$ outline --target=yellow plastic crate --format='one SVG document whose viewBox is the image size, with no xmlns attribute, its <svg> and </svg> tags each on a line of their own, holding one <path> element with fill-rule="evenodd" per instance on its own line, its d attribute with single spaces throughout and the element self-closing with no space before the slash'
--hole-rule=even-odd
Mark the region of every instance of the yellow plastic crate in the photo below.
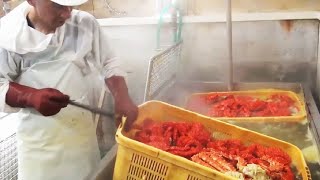
<svg viewBox="0 0 320 180">
<path fill-rule="evenodd" d="M 118 149 L 113 179 L 116 180 L 136 180 L 140 179 L 151 180 L 211 180 L 236 179 L 219 172 L 186 159 L 161 150 L 129 138 L 134 136 L 134 130 L 127 132 L 123 131 L 120 126 L 116 134 L 116 138 L 118 145 Z M 245 144 L 258 143 L 262 145 L 279 147 L 291 157 L 293 165 L 297 168 L 298 172 L 304 180 L 310 180 L 311 176 L 301 151 L 295 146 L 280 140 L 242 128 L 211 118 L 158 101 L 149 101 L 139 106 L 139 116 L 136 122 L 137 124 L 141 124 L 147 117 L 157 121 L 174 121 L 199 122 L 203 124 L 212 134 L 215 139 L 241 139 Z"/>
<path fill-rule="evenodd" d="M 220 120 L 242 121 L 249 122 L 295 122 L 302 121 L 306 119 L 306 111 L 305 104 L 303 98 L 299 98 L 297 94 L 291 91 L 278 90 L 274 89 L 258 89 L 260 90 L 241 91 L 219 92 L 199 93 L 195 93 L 188 97 L 185 107 L 187 109 L 201 114 L 206 115 L 205 108 L 207 107 L 190 107 L 190 103 L 191 104 L 196 100 L 202 97 L 204 97 L 210 95 L 218 94 L 247 96 L 254 97 L 262 99 L 264 99 L 274 94 L 277 94 L 286 95 L 290 97 L 294 100 L 295 104 L 294 104 L 299 110 L 296 114 L 289 116 L 281 116 L 259 117 L 213 117 Z"/>
</svg>

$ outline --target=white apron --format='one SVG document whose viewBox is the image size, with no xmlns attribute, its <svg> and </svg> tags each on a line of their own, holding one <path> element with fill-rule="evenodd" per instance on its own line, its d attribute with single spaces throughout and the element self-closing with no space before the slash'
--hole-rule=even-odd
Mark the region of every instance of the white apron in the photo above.
<svg viewBox="0 0 320 180">
<path fill-rule="evenodd" d="M 19 120 L 17 133 L 18 145 L 18 154 L 19 176 L 19 180 L 77 180 L 88 179 L 93 172 L 97 167 L 99 160 L 99 151 L 95 131 L 95 127 L 92 114 L 85 110 L 69 105 L 63 109 L 56 115 L 47 117 L 43 116 L 34 110 L 29 108 L 23 109 L 17 114 Z M 24 72 L 17 82 L 19 83 L 37 88 L 50 87 L 55 88 L 70 96 L 70 98 L 80 102 L 89 104 L 88 94 L 91 90 L 90 86 L 85 85 L 88 80 L 73 62 L 63 61 L 53 62 L 39 63 L 34 65 Z"/>
</svg>

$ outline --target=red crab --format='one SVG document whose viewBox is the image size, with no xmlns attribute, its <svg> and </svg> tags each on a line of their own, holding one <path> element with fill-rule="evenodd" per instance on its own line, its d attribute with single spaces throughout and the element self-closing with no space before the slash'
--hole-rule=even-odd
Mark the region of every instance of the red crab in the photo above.
<svg viewBox="0 0 320 180">
<path fill-rule="evenodd" d="M 261 145 L 256 144 L 252 144 L 239 154 L 249 163 L 253 163 L 261 166 L 273 180 L 290 180 L 294 179 L 294 175 L 290 167 L 291 161 L 291 159 L 289 155 L 280 149 L 275 147 L 265 147 Z"/>
<path fill-rule="evenodd" d="M 247 164 L 243 158 L 237 155 L 233 155 L 229 153 L 209 148 L 191 157 L 192 161 L 196 162 L 203 165 L 217 170 L 221 172 L 236 171 L 237 171 L 243 167 Z"/>
<path fill-rule="evenodd" d="M 257 117 L 266 116 L 264 117 L 273 116 L 291 116 L 293 112 L 291 112 L 292 108 L 298 110 L 293 99 L 289 96 L 281 94 L 274 94 L 269 96 L 265 100 L 249 96 L 241 95 L 234 95 L 218 93 L 214 93 L 203 97 L 201 103 L 201 98 L 195 98 L 191 100 L 188 104 L 188 109 L 213 117 Z M 205 113 L 204 109 L 208 109 Z M 204 108 L 203 106 L 208 107 Z"/>
<path fill-rule="evenodd" d="M 143 124 L 140 131 L 136 132 L 134 139 L 136 140 L 155 147 L 174 154 L 184 157 L 189 158 L 193 155 L 199 153 L 207 144 L 210 140 L 210 133 L 206 130 L 202 124 L 198 123 L 176 122 L 171 121 L 169 122 L 155 123 L 157 122 L 147 119 Z"/>
<path fill-rule="evenodd" d="M 151 119 L 146 119 L 140 127 L 136 127 L 138 131 L 135 134 L 134 139 L 160 149 L 189 159 L 200 164 L 219 171 L 224 172 L 234 171 L 235 172 L 242 173 L 242 169 L 249 164 L 256 164 L 266 171 L 267 175 L 273 180 L 294 180 L 294 175 L 290 167 L 291 163 L 291 159 L 287 153 L 280 149 L 275 147 L 267 147 L 257 144 L 252 144 L 248 146 L 244 145 L 240 140 L 233 139 L 219 140 L 211 138 L 211 134 L 201 123 L 179 122 L 169 121 L 157 123 Z M 251 179 L 253 178 L 243 174 L 246 179 Z"/>
</svg>

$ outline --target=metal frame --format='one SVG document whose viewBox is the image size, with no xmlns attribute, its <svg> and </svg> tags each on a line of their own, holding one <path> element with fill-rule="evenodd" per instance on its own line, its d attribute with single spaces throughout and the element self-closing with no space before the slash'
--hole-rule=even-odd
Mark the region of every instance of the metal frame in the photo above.
<svg viewBox="0 0 320 180">
<path fill-rule="evenodd" d="M 305 86 L 304 85 L 303 89 L 305 97 L 306 105 L 308 108 L 307 107 L 308 117 L 309 115 L 308 119 L 309 119 L 311 124 L 310 125 L 312 131 L 315 136 L 314 135 L 315 141 L 316 145 L 317 143 L 318 150 L 320 150 L 320 116 L 319 111 L 317 107 L 314 99 L 310 90 L 310 89 Z"/>
<path fill-rule="evenodd" d="M 151 58 L 149 65 L 146 84 L 145 92 L 144 101 L 148 101 L 149 100 L 154 99 L 158 96 L 168 88 L 175 83 L 177 74 L 177 68 L 179 59 L 180 61 L 181 51 L 182 41 L 180 41 L 167 49 Z"/>
</svg>

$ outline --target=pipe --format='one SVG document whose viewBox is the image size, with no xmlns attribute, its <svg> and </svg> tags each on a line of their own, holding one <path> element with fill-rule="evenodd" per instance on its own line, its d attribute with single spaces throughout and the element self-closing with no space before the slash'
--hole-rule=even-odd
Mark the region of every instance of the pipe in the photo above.
<svg viewBox="0 0 320 180">
<path fill-rule="evenodd" d="M 228 86 L 228 90 L 231 91 L 233 90 L 233 67 L 232 44 L 232 17 L 231 0 L 227 0 L 227 5 L 226 18 L 227 36 L 228 53 L 227 56 L 229 60 L 229 64 L 228 64 L 229 69 Z"/>
<path fill-rule="evenodd" d="M 173 32 L 174 42 L 178 41 L 177 40 L 177 32 L 178 28 L 177 19 L 177 10 L 175 6 L 175 4 L 173 4 L 173 8 L 171 14 L 172 23 L 171 21 L 172 25 L 172 28 Z M 174 3 L 174 2 L 175 1 L 171 2 Z"/>
</svg>

